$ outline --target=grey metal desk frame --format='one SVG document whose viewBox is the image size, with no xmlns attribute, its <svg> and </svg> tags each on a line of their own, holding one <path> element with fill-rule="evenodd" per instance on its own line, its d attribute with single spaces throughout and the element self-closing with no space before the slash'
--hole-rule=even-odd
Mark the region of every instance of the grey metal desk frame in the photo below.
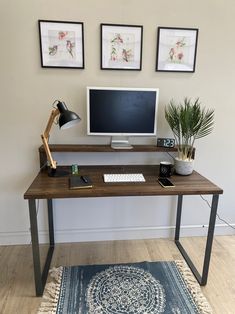
<svg viewBox="0 0 235 314">
<path fill-rule="evenodd" d="M 29 207 L 30 220 L 31 232 L 32 243 L 33 259 L 34 267 L 35 287 L 37 296 L 41 296 L 43 293 L 45 285 L 53 254 L 55 244 L 54 239 L 53 209 L 53 202 L 51 198 L 47 200 L 48 209 L 48 213 L 49 235 L 50 244 L 44 267 L 41 272 L 40 255 L 38 232 L 37 218 L 36 207 L 36 203 L 35 199 L 28 199 Z M 206 245 L 204 257 L 203 268 L 202 274 L 201 276 L 190 258 L 184 248 L 180 242 L 180 235 L 181 219 L 183 199 L 183 195 L 179 195 L 178 199 L 176 221 L 175 238 L 175 242 L 183 257 L 192 271 L 200 285 L 204 286 L 207 283 L 209 268 L 211 254 L 213 239 L 216 217 L 219 196 L 220 195 L 216 194 L 212 196 L 212 201 Z"/>
</svg>

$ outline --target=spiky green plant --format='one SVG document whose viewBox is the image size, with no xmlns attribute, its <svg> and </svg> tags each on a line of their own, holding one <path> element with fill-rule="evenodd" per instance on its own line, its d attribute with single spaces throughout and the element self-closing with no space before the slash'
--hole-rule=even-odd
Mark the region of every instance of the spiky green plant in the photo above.
<svg viewBox="0 0 235 314">
<path fill-rule="evenodd" d="M 204 137 L 208 135 L 212 132 L 213 128 L 214 120 L 214 109 L 208 109 L 206 110 L 203 106 L 202 108 L 198 98 L 194 101 L 186 97 L 182 103 L 176 104 L 172 99 L 165 109 L 165 117 L 174 135 L 178 149 L 178 157 L 183 160 L 191 160 L 193 156 L 194 143 L 196 139 Z"/>
</svg>

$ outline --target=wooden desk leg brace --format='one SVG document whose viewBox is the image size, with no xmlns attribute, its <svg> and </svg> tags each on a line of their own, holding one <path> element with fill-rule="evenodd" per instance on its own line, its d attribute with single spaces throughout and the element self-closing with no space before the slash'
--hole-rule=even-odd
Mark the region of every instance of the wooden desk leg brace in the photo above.
<svg viewBox="0 0 235 314">
<path fill-rule="evenodd" d="M 40 257 L 39 243 L 38 234 L 37 216 L 36 203 L 36 199 L 29 199 L 28 203 L 29 203 L 30 226 L 31 230 L 32 250 L 33 256 L 34 272 L 35 282 L 36 296 L 42 296 L 46 282 L 49 269 L 54 249 L 54 237 L 53 214 L 53 209 L 52 200 L 50 199 L 47 200 L 48 210 L 48 215 L 49 235 L 50 245 L 47 254 L 46 260 L 42 271 L 41 272 Z"/>
<path fill-rule="evenodd" d="M 204 261 L 203 265 L 202 276 L 201 276 L 190 258 L 183 247 L 179 240 L 180 235 L 181 217 L 182 210 L 183 196 L 179 194 L 178 198 L 177 213 L 176 223 L 175 238 L 175 242 L 179 250 L 190 268 L 200 285 L 202 286 L 206 285 L 207 281 L 210 261 L 212 247 L 214 232 L 216 217 L 217 209 L 218 205 L 219 195 L 213 195 L 212 199 L 210 217 L 209 222 L 209 226 L 207 235 L 207 239 L 204 257 Z"/>
</svg>

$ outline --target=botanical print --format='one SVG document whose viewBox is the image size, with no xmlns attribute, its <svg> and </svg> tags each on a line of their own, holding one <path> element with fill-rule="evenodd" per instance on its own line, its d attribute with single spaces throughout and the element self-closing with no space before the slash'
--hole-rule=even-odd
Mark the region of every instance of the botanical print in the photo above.
<svg viewBox="0 0 235 314">
<path fill-rule="evenodd" d="M 134 34 L 130 34 L 126 33 L 125 34 L 119 33 L 110 33 L 110 65 L 114 64 L 112 63 L 117 63 L 130 62 L 134 60 L 134 48 L 135 38 Z"/>
<path fill-rule="evenodd" d="M 75 32 L 73 31 L 68 31 L 48 30 L 48 54 L 50 58 L 50 59 L 57 60 L 55 59 L 61 60 L 65 60 L 63 61 L 70 60 L 76 58 L 76 54 L 75 43 Z"/>
<path fill-rule="evenodd" d="M 195 68 L 196 49 L 197 39 L 197 29 L 179 29 L 165 28 L 161 28 L 158 34 L 158 49 L 157 66 L 157 70 L 162 71 L 174 71 L 193 72 Z"/>
<path fill-rule="evenodd" d="M 83 26 L 83 22 L 67 22 L 39 20 L 38 22 L 39 24 L 40 46 L 41 50 L 41 63 L 42 67 L 50 67 L 73 68 L 84 68 L 84 49 Z"/>
<path fill-rule="evenodd" d="M 186 44 L 185 37 L 178 39 L 172 46 L 169 51 L 169 58 L 170 62 L 176 63 L 180 63 L 184 62 L 185 56 L 185 50 Z"/>
<path fill-rule="evenodd" d="M 164 58 L 164 65 L 166 70 L 169 69 L 173 69 L 178 70 L 176 69 L 186 70 L 192 67 L 192 60 L 190 60 L 190 48 L 191 50 L 190 42 L 190 38 L 186 36 L 181 37 L 181 36 L 175 37 L 177 36 L 167 36 L 165 39 L 165 44 L 162 49 L 162 54 L 163 52 L 162 58 Z"/>
<path fill-rule="evenodd" d="M 143 27 L 135 25 L 135 26 L 128 25 L 112 24 L 101 24 L 101 69 L 110 69 L 137 70 L 141 70 L 142 46 L 142 37 Z"/>
</svg>

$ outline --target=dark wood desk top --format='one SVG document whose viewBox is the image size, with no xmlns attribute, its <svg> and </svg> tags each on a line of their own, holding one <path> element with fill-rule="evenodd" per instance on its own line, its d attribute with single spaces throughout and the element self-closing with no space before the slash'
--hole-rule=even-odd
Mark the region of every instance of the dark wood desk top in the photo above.
<svg viewBox="0 0 235 314">
<path fill-rule="evenodd" d="M 45 171 L 38 174 L 24 195 L 24 199 L 43 199 L 66 198 L 93 197 L 133 196 L 176 195 L 188 195 L 211 194 L 222 194 L 223 190 L 207 179 L 195 171 L 191 175 L 187 176 L 173 175 L 170 180 L 176 185 L 172 188 L 162 188 L 157 181 L 159 170 L 159 166 L 155 165 L 144 165 L 110 166 L 104 165 L 106 166 L 81 166 L 80 170 L 80 174 L 90 176 L 94 187 L 87 189 L 79 189 L 73 190 L 69 189 L 69 176 L 61 177 L 49 177 Z M 146 182 L 134 183 L 103 183 L 103 173 L 116 173 L 143 173 Z"/>
</svg>

